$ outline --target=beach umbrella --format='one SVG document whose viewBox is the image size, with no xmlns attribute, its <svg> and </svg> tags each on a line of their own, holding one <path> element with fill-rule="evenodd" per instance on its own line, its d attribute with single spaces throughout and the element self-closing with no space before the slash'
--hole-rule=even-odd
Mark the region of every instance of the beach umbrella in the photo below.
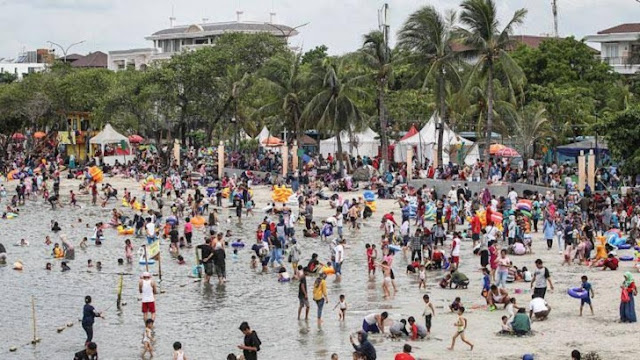
<svg viewBox="0 0 640 360">
<path fill-rule="evenodd" d="M 26 138 L 23 134 L 19 133 L 15 133 L 12 135 L 12 139 L 15 140 L 21 141 L 26 139 Z"/>
<path fill-rule="evenodd" d="M 46 133 L 39 131 L 37 133 L 36 131 L 33 135 L 34 138 L 39 139 L 44 138 L 46 135 Z"/>
<path fill-rule="evenodd" d="M 134 135 L 136 134 L 129 136 L 129 138 L 128 138 L 131 143 L 140 143 L 144 141 L 144 139 L 139 135 Z"/>
<path fill-rule="evenodd" d="M 507 158 L 509 157 L 511 158 L 516 157 L 520 157 L 520 154 L 514 149 L 507 147 L 505 147 L 497 151 L 495 155 L 498 157 L 503 157 Z"/>
<path fill-rule="evenodd" d="M 491 155 L 495 155 L 498 151 L 507 147 L 501 144 L 493 144 L 491 145 L 490 146 L 490 153 Z"/>
</svg>

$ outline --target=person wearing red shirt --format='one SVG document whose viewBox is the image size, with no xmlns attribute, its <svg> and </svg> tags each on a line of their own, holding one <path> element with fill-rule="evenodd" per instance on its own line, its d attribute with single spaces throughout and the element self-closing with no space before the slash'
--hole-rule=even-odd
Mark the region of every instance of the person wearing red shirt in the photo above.
<svg viewBox="0 0 640 360">
<path fill-rule="evenodd" d="M 407 344 L 406 343 L 403 347 L 403 352 L 395 355 L 394 360 L 415 360 L 415 359 L 411 354 L 412 349 L 411 345 Z"/>
<path fill-rule="evenodd" d="M 481 223 L 479 217 L 475 212 L 471 220 L 471 226 L 472 234 L 473 248 L 475 248 L 477 243 L 480 239 L 481 227 L 482 229 Z"/>
</svg>

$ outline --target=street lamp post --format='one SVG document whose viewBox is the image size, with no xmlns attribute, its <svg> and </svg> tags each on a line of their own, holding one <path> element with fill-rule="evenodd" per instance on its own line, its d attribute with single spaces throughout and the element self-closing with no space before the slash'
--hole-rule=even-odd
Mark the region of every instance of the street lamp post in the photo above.
<svg viewBox="0 0 640 360">
<path fill-rule="evenodd" d="M 63 60 L 65 64 L 68 51 L 74 46 L 81 44 L 85 42 L 85 40 L 83 40 L 78 42 L 70 44 L 69 46 L 65 48 L 61 45 L 52 41 L 46 41 L 49 43 L 58 47 L 62 50 L 63 54 Z"/>
</svg>

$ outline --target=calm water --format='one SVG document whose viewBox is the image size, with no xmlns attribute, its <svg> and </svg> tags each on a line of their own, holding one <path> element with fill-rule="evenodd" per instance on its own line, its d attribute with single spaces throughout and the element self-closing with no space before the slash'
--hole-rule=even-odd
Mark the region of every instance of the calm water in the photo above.
<svg viewBox="0 0 640 360">
<path fill-rule="evenodd" d="M 101 247 L 91 244 L 86 250 L 79 249 L 77 245 L 83 236 L 91 237 L 91 229 L 84 225 L 109 220 L 109 208 L 88 207 L 81 209 L 66 208 L 54 212 L 40 200 L 25 205 L 19 218 L 0 221 L 0 240 L 7 248 L 9 265 L 21 258 L 26 270 L 18 272 L 11 269 L 11 265 L 0 268 L 2 316 L 3 329 L 0 333 L 0 359 L 69 359 L 83 347 L 85 335 L 80 323 L 84 296 L 91 294 L 95 308 L 106 313 L 106 319 L 95 319 L 94 340 L 98 345 L 101 359 L 135 359 L 140 357 L 143 323 L 136 280 L 143 267 L 137 265 L 118 267 L 116 259 L 124 256 L 124 236 L 119 236 L 113 228 L 105 231 L 106 239 Z M 227 256 L 228 283 L 224 286 L 195 284 L 188 276 L 195 261 L 194 249 L 185 249 L 182 253 L 188 264 L 181 266 L 168 258 L 168 242 L 161 245 L 165 260 L 162 265 L 163 279 L 158 285 L 164 293 L 157 297 L 155 359 L 171 359 L 173 341 L 181 341 L 189 359 L 225 359 L 229 352 L 241 353 L 236 346 L 242 343 L 242 334 L 237 328 L 242 321 L 248 321 L 264 343 L 258 357 L 265 359 L 327 359 L 335 351 L 342 358 L 350 358 L 349 335 L 360 328 L 363 316 L 374 311 L 388 310 L 393 318 L 417 314 L 400 314 L 394 309 L 421 300 L 415 296 L 400 296 L 416 285 L 403 275 L 406 262 L 399 255 L 394 264 L 400 294 L 392 301 L 383 301 L 379 273 L 377 282 L 368 281 L 364 242 L 378 242 L 380 231 L 377 226 L 378 214 L 355 235 L 345 230 L 350 247 L 347 251 L 342 284 L 335 284 L 332 276 L 328 280 L 330 305 L 325 305 L 323 328 L 318 330 L 315 320 L 316 305 L 312 302 L 309 322 L 297 321 L 297 282 L 278 284 L 275 274 L 260 274 L 249 268 L 251 249 L 239 250 L 239 258 L 234 263 L 229 249 Z M 44 235 L 51 235 L 54 242 L 59 238 L 49 231 L 50 220 L 58 221 L 67 237 L 76 245 L 76 259 L 69 263 L 71 271 L 61 274 L 59 260 L 53 260 L 50 255 L 52 246 L 44 245 Z M 244 221 L 242 225 L 227 224 L 236 237 L 253 244 L 254 230 L 264 215 L 257 211 L 256 217 Z M 299 238 L 305 263 L 314 251 L 324 260 L 328 259 L 329 247 L 319 240 Z M 373 337 L 380 359 L 387 359 L 400 350 L 403 344 L 378 337 Z M 340 294 L 345 294 L 350 308 L 345 323 L 340 324 L 333 309 Z M 32 338 L 31 295 L 36 299 L 38 337 L 42 339 L 38 346 L 27 345 Z M 123 300 L 126 304 L 119 313 L 115 307 L 118 272 L 133 273 L 124 277 Z M 87 269 L 87 259 L 103 262 L 103 272 Z M 30 241 L 30 247 L 11 246 L 23 237 Z M 195 245 L 202 242 L 203 233 L 199 230 L 194 236 Z M 58 334 L 56 329 L 70 322 L 75 325 Z M 48 272 L 43 268 L 48 261 L 53 263 L 54 271 Z M 20 348 L 14 353 L 8 352 L 11 345 Z M 228 210 L 223 210 L 220 218 L 226 218 Z M 328 202 L 322 202 L 319 207 L 328 208 Z M 137 238 L 133 244 L 138 245 L 143 241 Z M 308 278 L 310 292 L 313 278 Z M 157 273 L 157 264 L 151 270 Z"/>
</svg>

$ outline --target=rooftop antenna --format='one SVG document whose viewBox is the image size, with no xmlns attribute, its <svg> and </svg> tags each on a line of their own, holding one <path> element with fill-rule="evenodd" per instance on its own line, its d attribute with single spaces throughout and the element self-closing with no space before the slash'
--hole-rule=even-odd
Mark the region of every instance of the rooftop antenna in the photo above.
<svg viewBox="0 0 640 360">
<path fill-rule="evenodd" d="M 244 12 L 241 9 L 241 7 L 240 0 L 238 0 L 238 6 L 236 12 L 236 16 L 237 22 L 240 22 L 241 18 L 241 16 Z"/>
<path fill-rule="evenodd" d="M 558 30 L 558 19 L 557 4 L 557 0 L 552 0 L 552 10 L 554 21 L 554 37 L 557 38 L 558 38 L 559 35 Z"/>
<path fill-rule="evenodd" d="M 274 20 L 276 16 L 275 7 L 275 0 L 272 0 L 272 5 L 270 13 L 269 12 L 270 18 L 270 23 L 274 24 Z"/>
<path fill-rule="evenodd" d="M 170 27 L 172 28 L 174 27 L 174 23 L 176 19 L 174 15 L 174 5 L 172 5 L 172 8 L 171 17 L 169 18 L 170 22 Z"/>
</svg>

